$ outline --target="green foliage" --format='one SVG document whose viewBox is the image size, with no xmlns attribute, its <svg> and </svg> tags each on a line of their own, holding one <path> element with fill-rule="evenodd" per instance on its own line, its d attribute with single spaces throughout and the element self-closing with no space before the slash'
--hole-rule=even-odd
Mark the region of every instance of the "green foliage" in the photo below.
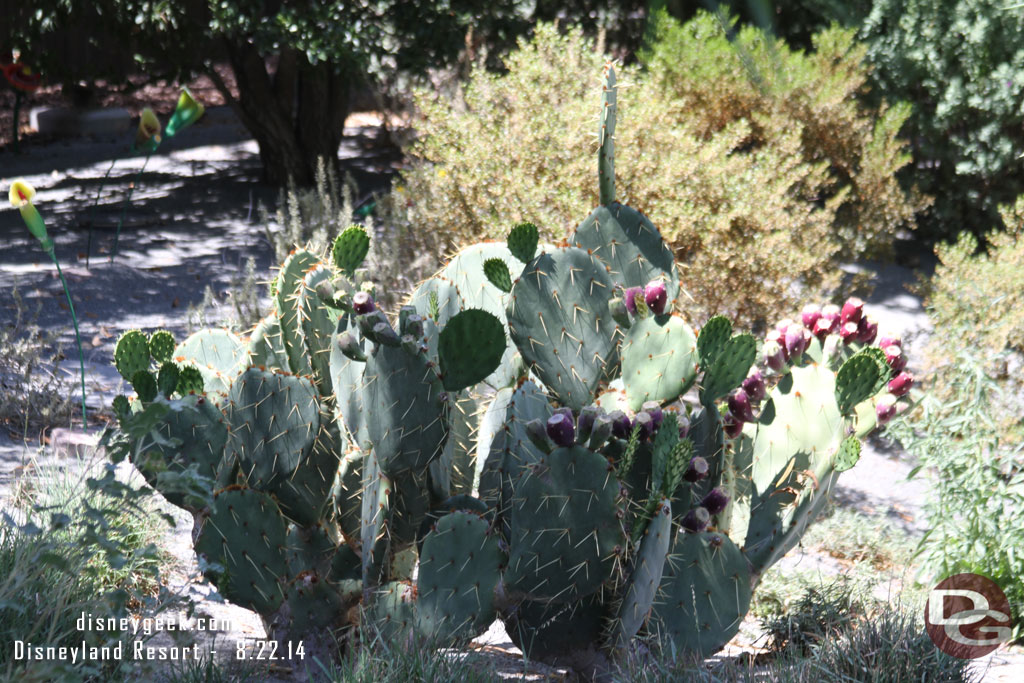
<svg viewBox="0 0 1024 683">
<path fill-rule="evenodd" d="M 908 226 L 920 200 L 905 197 L 892 176 L 908 159 L 895 137 L 908 111 L 903 107 L 869 110 L 856 103 L 868 73 L 859 65 L 864 49 L 854 44 L 849 31 L 831 30 L 819 36 L 819 51 L 807 56 L 764 41 L 754 30 L 743 30 L 738 52 L 713 17 L 704 14 L 683 27 L 664 21 L 644 71 L 629 66 L 619 70 L 617 145 L 616 195 L 655 219 L 680 261 L 681 286 L 693 299 L 686 313 L 698 322 L 720 311 L 744 326 L 781 316 L 797 304 L 799 286 L 814 287 L 832 282 L 833 268 L 840 258 L 885 250 L 895 230 Z M 419 91 L 420 136 L 409 151 L 423 162 L 405 174 L 396 194 L 409 223 L 444 244 L 505 235 L 511 223 L 528 220 L 540 227 L 541 239 L 559 241 L 600 200 L 593 179 L 593 153 L 596 148 L 593 96 L 604 59 L 577 29 L 562 35 L 552 26 L 540 25 L 533 39 L 505 58 L 506 73 L 498 75 L 476 67 L 454 107 L 448 97 Z M 753 53 L 761 84 L 755 83 L 741 54 Z"/>
<path fill-rule="evenodd" d="M 879 95 L 912 102 L 915 107 L 907 131 L 914 142 L 915 168 L 907 170 L 908 176 L 935 198 L 935 208 L 927 224 L 933 235 L 947 239 L 965 228 L 978 234 L 999 223 L 998 205 L 1011 201 L 1024 190 L 1024 179 L 1018 158 L 1022 152 L 1024 111 L 1024 55 L 1019 48 L 1024 39 L 1024 13 L 1012 3 L 995 0 L 960 2 L 953 0 L 876 0 L 858 34 L 868 45 L 867 60 L 872 64 Z"/>
</svg>

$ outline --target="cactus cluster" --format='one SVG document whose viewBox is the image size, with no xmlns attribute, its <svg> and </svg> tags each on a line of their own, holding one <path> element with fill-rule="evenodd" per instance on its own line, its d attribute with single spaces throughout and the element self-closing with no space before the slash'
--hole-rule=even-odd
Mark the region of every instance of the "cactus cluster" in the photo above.
<svg viewBox="0 0 1024 683">
<path fill-rule="evenodd" d="M 302 250 L 291 253 L 273 283 L 274 306 L 246 340 L 216 329 L 200 331 L 176 346 L 164 333 L 127 332 L 118 343 L 115 362 L 137 395 L 117 401 L 122 421 L 141 419 L 155 405 L 154 428 L 163 438 L 137 440 L 130 455 L 153 485 L 195 513 L 195 544 L 209 575 L 226 597 L 261 613 L 274 637 L 319 637 L 367 620 L 392 639 L 426 638 L 441 646 L 475 637 L 497 617 L 528 656 L 593 668 L 634 649 L 639 640 L 680 653 L 713 654 L 735 635 L 761 574 L 795 544 L 822 507 L 838 474 L 856 463 L 860 438 L 889 417 L 911 385 L 899 339 L 881 337 L 860 301 L 803 310 L 800 321 L 784 321 L 762 341 L 735 331 L 724 316 L 710 319 L 696 332 L 684 312 L 674 257 L 647 216 L 615 200 L 613 135 L 615 116 L 614 71 L 608 66 L 602 104 L 599 158 L 601 203 L 561 245 L 539 245 L 536 226 L 517 224 L 506 240 L 468 246 L 417 289 L 393 317 L 378 308 L 362 268 L 369 237 L 357 226 L 339 235 L 328 259 Z M 193 470 L 207 486 L 206 496 L 177 494 L 167 472 Z"/>
</svg>

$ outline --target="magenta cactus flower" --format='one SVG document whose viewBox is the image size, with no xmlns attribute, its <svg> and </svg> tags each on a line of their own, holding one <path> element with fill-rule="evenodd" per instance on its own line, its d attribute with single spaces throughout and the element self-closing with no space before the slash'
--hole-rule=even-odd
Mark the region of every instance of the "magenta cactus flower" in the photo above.
<svg viewBox="0 0 1024 683">
<path fill-rule="evenodd" d="M 890 393 L 897 397 L 901 397 L 907 394 L 913 385 L 914 379 L 910 373 L 904 371 L 899 373 L 893 379 L 889 381 L 887 387 Z"/>
<path fill-rule="evenodd" d="M 663 280 L 653 280 L 645 286 L 644 295 L 646 304 L 655 315 L 662 315 L 665 311 L 667 300 L 667 289 Z"/>
<path fill-rule="evenodd" d="M 819 318 L 814 325 L 813 330 L 814 336 L 823 341 L 828 335 L 832 333 L 834 325 L 834 321 L 831 321 L 824 318 Z"/>
<path fill-rule="evenodd" d="M 884 425 L 894 417 L 897 411 L 895 397 L 891 395 L 886 395 L 881 398 L 876 405 L 876 419 L 879 426 Z"/>
<path fill-rule="evenodd" d="M 850 321 L 843 324 L 839 332 L 841 340 L 845 344 L 849 344 L 855 341 L 859 334 L 859 327 L 857 322 Z"/>
<path fill-rule="evenodd" d="M 878 323 L 870 316 L 863 316 L 858 325 L 858 334 L 857 341 L 866 344 L 871 344 L 877 336 L 878 332 Z"/>
<path fill-rule="evenodd" d="M 888 364 L 894 373 L 900 373 L 905 367 L 907 363 L 907 359 L 900 346 L 891 345 L 883 348 L 887 364 Z"/>
<path fill-rule="evenodd" d="M 636 305 L 636 298 L 644 291 L 639 287 L 631 287 L 626 289 L 623 295 L 623 300 L 629 314 L 634 316 L 637 314 Z"/>
<path fill-rule="evenodd" d="M 845 325 L 848 322 L 859 323 L 863 315 L 864 303 L 860 298 L 855 297 L 851 297 L 843 304 L 840 315 L 840 322 Z"/>
<path fill-rule="evenodd" d="M 882 335 L 878 340 L 878 346 L 883 349 L 890 346 L 896 346 L 902 348 L 903 339 L 899 336 Z"/>
<path fill-rule="evenodd" d="M 802 309 L 801 318 L 803 325 L 807 328 L 813 330 L 816 324 L 822 317 L 822 310 L 820 306 L 812 303 L 807 305 Z"/>
<path fill-rule="evenodd" d="M 839 307 L 833 304 L 829 304 L 822 307 L 821 314 L 821 318 L 824 319 L 833 324 L 832 329 L 833 332 L 837 331 L 840 325 L 841 311 Z"/>
</svg>

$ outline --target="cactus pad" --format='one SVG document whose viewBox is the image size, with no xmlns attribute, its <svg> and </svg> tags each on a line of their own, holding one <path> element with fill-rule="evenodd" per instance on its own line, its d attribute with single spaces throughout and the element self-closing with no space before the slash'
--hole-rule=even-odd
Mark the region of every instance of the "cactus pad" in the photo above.
<svg viewBox="0 0 1024 683">
<path fill-rule="evenodd" d="M 145 335 L 139 330 L 131 330 L 122 334 L 115 345 L 114 354 L 115 367 L 124 379 L 131 382 L 136 372 L 148 370 L 150 363 L 149 343 Z"/>
<path fill-rule="evenodd" d="M 702 327 L 697 339 L 697 343 L 701 366 L 705 369 L 709 368 L 721 353 L 732 336 L 732 322 L 724 316 L 714 316 Z"/>
<path fill-rule="evenodd" d="M 171 360 L 176 344 L 173 336 L 168 330 L 157 330 L 152 333 L 148 341 L 149 353 L 156 362 L 161 364 Z"/>
<path fill-rule="evenodd" d="M 614 625 L 612 641 L 616 647 L 626 647 L 631 639 L 635 636 L 650 614 L 660 586 L 672 535 L 672 515 L 671 504 L 668 499 L 661 499 L 656 508 L 653 516 L 647 526 L 640 544 L 635 566 L 628 580 Z"/>
<path fill-rule="evenodd" d="M 484 273 L 490 283 L 500 290 L 507 293 L 511 291 L 512 283 L 510 272 L 507 264 L 501 258 L 489 258 L 484 262 L 483 267 Z"/>
<path fill-rule="evenodd" d="M 364 227 L 358 225 L 354 225 L 349 227 L 336 237 L 332 247 L 332 259 L 335 266 L 350 278 L 354 277 L 356 271 L 363 263 L 369 250 L 370 239 Z"/>
<path fill-rule="evenodd" d="M 747 375 L 756 358 L 756 341 L 750 334 L 740 334 L 729 339 L 722 347 L 716 358 L 706 370 L 703 378 L 701 396 L 702 401 L 706 406 L 723 397 L 740 385 Z"/>
<path fill-rule="evenodd" d="M 502 322 L 492 314 L 480 309 L 468 309 L 457 314 L 448 321 L 439 335 L 438 351 L 442 380 L 446 390 L 455 391 L 467 388 L 483 380 L 499 366 L 506 347 L 506 339 Z"/>
<path fill-rule="evenodd" d="M 528 222 L 523 222 L 514 226 L 510 232 L 507 241 L 508 248 L 512 255 L 522 263 L 528 263 L 534 258 L 538 244 L 539 234 L 537 227 L 533 224 Z"/>
<path fill-rule="evenodd" d="M 688 390 L 695 379 L 697 368 L 697 345 L 692 330 L 681 318 L 667 315 L 651 316 L 636 321 L 629 329 L 622 348 L 622 376 L 629 407 L 636 412 L 644 402 L 655 400 L 662 403 L 673 401 Z"/>
<path fill-rule="evenodd" d="M 216 395 L 215 399 L 227 395 L 234 380 L 245 368 L 248 362 L 247 346 L 233 333 L 224 329 L 204 329 L 193 334 L 184 340 L 174 351 L 174 359 L 180 363 L 192 363 L 202 374 L 206 393 Z"/>
</svg>

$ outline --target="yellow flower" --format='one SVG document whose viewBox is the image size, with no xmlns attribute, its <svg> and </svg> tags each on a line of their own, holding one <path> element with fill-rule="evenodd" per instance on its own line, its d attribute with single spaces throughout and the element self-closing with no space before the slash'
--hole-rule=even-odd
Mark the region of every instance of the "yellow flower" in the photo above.
<svg viewBox="0 0 1024 683">
<path fill-rule="evenodd" d="M 135 140 L 135 148 L 139 150 L 152 152 L 157 148 L 161 141 L 161 124 L 155 112 L 150 108 L 144 108 L 141 113 L 139 124 Z"/>
<path fill-rule="evenodd" d="M 202 104 L 195 99 L 187 88 L 183 88 L 175 110 L 165 129 L 165 133 L 169 138 L 182 129 L 192 124 L 202 116 L 205 110 Z"/>
<path fill-rule="evenodd" d="M 45 224 L 41 216 L 32 203 L 35 192 L 34 188 L 22 179 L 17 179 L 10 185 L 9 198 L 12 206 L 19 209 L 23 219 L 32 234 L 40 243 L 45 252 L 52 254 L 54 246 L 53 241 L 49 238 Z"/>
</svg>

